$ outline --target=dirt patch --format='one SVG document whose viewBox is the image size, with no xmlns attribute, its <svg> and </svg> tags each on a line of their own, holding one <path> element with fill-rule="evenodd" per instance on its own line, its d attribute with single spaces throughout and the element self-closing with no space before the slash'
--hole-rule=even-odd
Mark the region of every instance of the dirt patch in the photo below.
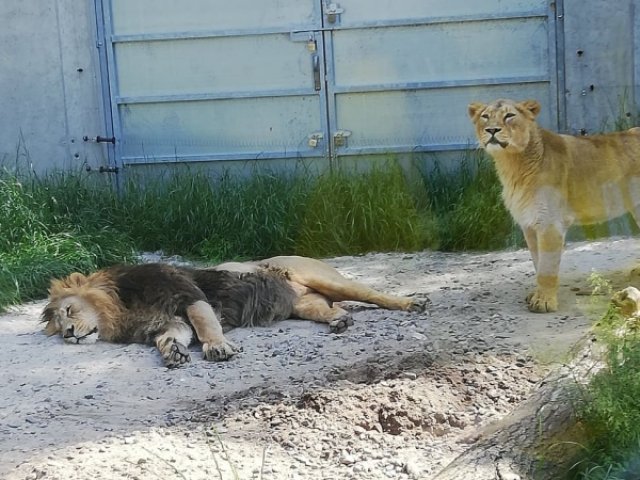
<svg viewBox="0 0 640 480">
<path fill-rule="evenodd" d="M 503 416 L 525 397 L 530 388 L 539 380 L 541 371 L 529 357 L 468 355 L 459 359 L 456 366 L 433 364 L 425 369 L 403 371 L 396 377 L 380 376 L 377 381 L 357 385 L 345 380 L 304 393 L 298 397 L 273 403 L 265 402 L 251 407 L 228 411 L 220 428 L 241 438 L 254 437 L 263 445 L 277 446 L 283 453 L 288 453 L 297 461 L 296 473 L 302 478 L 317 478 L 319 469 L 326 473 L 332 469 L 334 478 L 348 478 L 349 472 L 357 479 L 363 475 L 410 476 L 421 478 L 443 466 L 474 440 L 474 432 L 494 418 Z M 292 472 L 278 471 L 284 479 Z M 207 422 L 206 415 L 197 419 Z"/>
<path fill-rule="evenodd" d="M 7 479 L 166 478 L 345 479 L 430 478 L 474 441 L 478 428 L 509 413 L 528 393 L 550 361 L 562 361 L 602 308 L 580 293 L 588 289 L 586 279 L 593 270 L 624 285 L 626 271 L 634 266 L 638 251 L 633 238 L 606 242 L 576 243 L 569 248 L 562 262 L 560 312 L 538 316 L 527 311 L 523 299 L 533 283 L 533 269 L 526 250 L 483 254 L 377 254 L 328 260 L 345 275 L 391 293 L 429 295 L 432 305 L 426 313 L 393 312 L 352 304 L 355 324 L 340 336 L 327 333 L 326 326 L 291 320 L 266 328 L 233 330 L 228 337 L 243 347 L 243 353 L 228 363 L 206 363 L 192 346 L 193 364 L 175 371 L 164 369 L 156 350 L 149 346 L 105 344 L 72 346 L 42 335 L 38 321 L 43 302 L 23 306 L 0 318 L 0 346 L 4 354 L 2 383 L 0 387 L 0 476 Z"/>
</svg>

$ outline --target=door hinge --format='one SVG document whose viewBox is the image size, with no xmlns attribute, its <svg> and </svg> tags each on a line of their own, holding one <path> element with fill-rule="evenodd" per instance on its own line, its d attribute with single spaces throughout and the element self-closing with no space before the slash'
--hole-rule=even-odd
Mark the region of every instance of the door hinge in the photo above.
<svg viewBox="0 0 640 480">
<path fill-rule="evenodd" d="M 335 148 L 342 147 L 346 147 L 347 145 L 347 139 L 351 134 L 353 132 L 346 130 L 337 130 L 333 135 L 333 143 Z"/>
<path fill-rule="evenodd" d="M 110 143 L 115 145 L 116 141 L 115 137 L 104 137 L 99 135 L 95 137 L 89 137 L 85 135 L 84 137 L 83 135 L 83 141 L 87 142 L 92 141 L 90 142 L 103 143 Z"/>
</svg>

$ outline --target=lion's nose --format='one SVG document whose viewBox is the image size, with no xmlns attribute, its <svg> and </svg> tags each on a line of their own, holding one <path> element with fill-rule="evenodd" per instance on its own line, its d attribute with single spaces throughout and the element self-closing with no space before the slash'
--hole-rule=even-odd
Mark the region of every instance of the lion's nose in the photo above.
<svg viewBox="0 0 640 480">
<path fill-rule="evenodd" d="M 485 128 L 485 131 L 493 136 L 494 135 L 502 130 L 501 128 Z"/>
<path fill-rule="evenodd" d="M 70 338 L 75 336 L 74 333 L 74 326 L 72 325 L 66 329 L 63 334 L 63 337 L 66 338 Z"/>
</svg>

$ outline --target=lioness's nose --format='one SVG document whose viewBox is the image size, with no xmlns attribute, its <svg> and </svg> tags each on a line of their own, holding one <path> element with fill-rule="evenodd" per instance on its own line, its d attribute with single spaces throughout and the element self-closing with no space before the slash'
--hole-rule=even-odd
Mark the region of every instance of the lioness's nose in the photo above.
<svg viewBox="0 0 640 480">
<path fill-rule="evenodd" d="M 494 135 L 502 130 L 501 128 L 487 128 L 484 130 L 492 135 Z"/>
</svg>

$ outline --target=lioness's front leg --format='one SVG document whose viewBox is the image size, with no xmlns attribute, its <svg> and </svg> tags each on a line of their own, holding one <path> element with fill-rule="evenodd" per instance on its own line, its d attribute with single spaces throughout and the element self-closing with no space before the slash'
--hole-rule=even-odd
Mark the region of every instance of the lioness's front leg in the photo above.
<svg viewBox="0 0 640 480">
<path fill-rule="evenodd" d="M 538 272 L 538 246 L 537 233 L 535 229 L 531 227 L 523 227 L 522 229 L 527 246 L 531 255 L 534 266 L 535 271 Z"/>
<path fill-rule="evenodd" d="M 215 361 L 227 360 L 238 352 L 237 347 L 225 338 L 223 332 L 221 325 L 213 309 L 210 304 L 204 301 L 198 301 L 186 308 L 187 315 L 196 332 L 196 334 L 201 343 L 205 359 Z"/>
<path fill-rule="evenodd" d="M 528 307 L 532 312 L 543 313 L 556 311 L 558 306 L 557 293 L 559 283 L 558 278 L 561 257 L 564 244 L 564 238 L 565 232 L 555 225 L 551 225 L 536 231 L 537 252 L 536 289 L 527 298 Z"/>
</svg>

